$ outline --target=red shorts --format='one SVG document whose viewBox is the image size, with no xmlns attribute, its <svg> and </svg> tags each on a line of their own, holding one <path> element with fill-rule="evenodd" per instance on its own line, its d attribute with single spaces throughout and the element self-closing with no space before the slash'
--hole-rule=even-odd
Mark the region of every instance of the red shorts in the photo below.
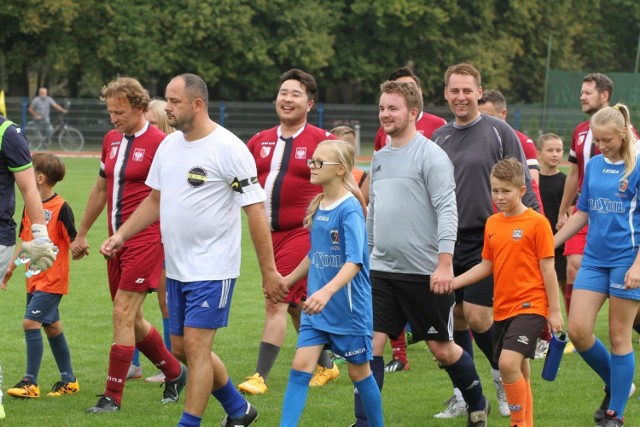
<svg viewBox="0 0 640 427">
<path fill-rule="evenodd" d="M 293 271 L 308 254 L 310 247 L 310 237 L 307 229 L 301 227 L 292 230 L 284 231 L 276 231 L 272 232 L 272 239 L 276 266 L 279 273 L 285 276 Z M 284 302 L 297 304 L 306 299 L 307 293 L 307 279 L 305 278 L 293 284 L 285 298 Z"/>
<path fill-rule="evenodd" d="M 118 289 L 126 291 L 145 293 L 157 288 L 161 274 L 164 258 L 163 246 L 159 238 L 154 241 L 145 239 L 141 241 L 129 241 L 117 252 L 115 256 L 107 261 L 107 266 L 110 291 L 113 300 Z"/>
<path fill-rule="evenodd" d="M 566 241 L 564 247 L 564 256 L 573 255 L 583 255 L 586 242 L 586 237 L 588 229 L 588 225 L 586 225 L 577 233 Z"/>
</svg>

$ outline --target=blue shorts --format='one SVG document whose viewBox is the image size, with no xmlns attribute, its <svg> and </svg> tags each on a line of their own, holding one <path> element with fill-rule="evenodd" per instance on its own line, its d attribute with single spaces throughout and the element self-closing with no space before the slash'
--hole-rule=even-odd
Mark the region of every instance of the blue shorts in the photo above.
<svg viewBox="0 0 640 427">
<path fill-rule="evenodd" d="M 640 300 L 640 289 L 624 289 L 624 280 L 626 272 L 629 270 L 630 266 L 622 267 L 592 267 L 582 265 L 579 270 L 574 285 L 573 289 L 587 290 L 623 299 Z"/>
<path fill-rule="evenodd" d="M 371 361 L 373 359 L 372 344 L 372 338 L 368 336 L 342 335 L 334 334 L 315 329 L 307 325 L 301 325 L 299 332 L 297 344 L 297 348 L 321 345 L 330 348 L 333 353 L 344 358 L 350 363 L 358 365 Z"/>
<path fill-rule="evenodd" d="M 24 318 L 44 324 L 42 325 L 50 325 L 60 320 L 59 312 L 58 308 L 63 295 L 39 291 L 36 291 L 30 294 L 27 294 L 27 306 Z"/>
<path fill-rule="evenodd" d="M 227 326 L 229 316 L 231 299 L 236 279 L 188 282 L 181 282 L 167 277 L 166 283 L 171 335 L 184 336 L 184 326 L 195 328 L 208 329 L 217 329 Z"/>
</svg>

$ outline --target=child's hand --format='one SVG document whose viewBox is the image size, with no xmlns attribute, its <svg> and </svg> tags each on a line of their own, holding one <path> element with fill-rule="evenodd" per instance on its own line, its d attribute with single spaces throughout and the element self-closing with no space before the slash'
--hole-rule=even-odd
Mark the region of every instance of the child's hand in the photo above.
<svg viewBox="0 0 640 427">
<path fill-rule="evenodd" d="M 12 276 L 13 270 L 9 269 L 7 269 L 4 276 L 2 283 L 0 285 L 0 289 L 5 290 L 6 290 L 7 282 L 9 281 Z"/>
<path fill-rule="evenodd" d="M 312 315 L 320 313 L 324 308 L 329 301 L 332 296 L 330 292 L 324 289 L 320 289 L 310 296 L 304 303 L 303 307 L 303 311 L 308 315 Z"/>
<path fill-rule="evenodd" d="M 551 330 L 555 333 L 559 333 L 563 331 L 564 329 L 564 325 L 562 315 L 560 311 L 559 310 L 555 312 L 550 312 L 548 322 Z"/>
</svg>

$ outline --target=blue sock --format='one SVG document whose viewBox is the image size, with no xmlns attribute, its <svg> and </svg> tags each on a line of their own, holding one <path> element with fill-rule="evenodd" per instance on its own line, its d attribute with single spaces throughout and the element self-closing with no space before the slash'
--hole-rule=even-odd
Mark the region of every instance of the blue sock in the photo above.
<svg viewBox="0 0 640 427">
<path fill-rule="evenodd" d="M 384 424 L 382 409 L 381 392 L 372 374 L 366 378 L 358 382 L 354 383 L 363 404 L 367 417 L 370 426 L 375 427 L 382 427 Z"/>
<path fill-rule="evenodd" d="M 360 397 L 358 389 L 354 387 L 354 411 L 356 419 L 356 427 L 368 427 L 369 425 L 363 403 Z M 370 364 L 373 376 L 377 384 L 380 391 L 382 390 L 384 382 L 384 361 L 382 356 L 374 356 Z"/>
<path fill-rule="evenodd" d="M 617 413 L 618 417 L 622 418 L 627 402 L 629 393 L 633 379 L 635 367 L 635 360 L 634 353 L 632 352 L 625 355 L 619 355 L 611 354 L 611 384 L 610 388 L 611 396 L 609 408 Z"/>
<path fill-rule="evenodd" d="M 444 367 L 450 378 L 454 386 L 459 389 L 463 396 L 465 401 L 469 406 L 469 412 L 477 411 L 484 409 L 485 401 L 482 390 L 482 386 L 473 361 L 468 353 L 464 351 L 462 355 L 458 361 L 451 365 Z"/>
<path fill-rule="evenodd" d="M 140 353 L 137 347 L 136 346 L 134 353 L 132 361 L 132 364 L 138 367 L 140 367 Z"/>
<path fill-rule="evenodd" d="M 486 331 L 482 333 L 477 332 L 473 330 L 473 336 L 477 345 L 487 358 L 492 368 L 498 370 L 498 365 L 494 362 L 493 357 L 494 350 L 493 349 L 493 334 L 494 328 L 492 323 L 490 328 Z"/>
<path fill-rule="evenodd" d="M 71 361 L 70 352 L 64 333 L 62 331 L 58 336 L 48 339 L 49 344 L 61 376 L 61 380 L 64 382 L 73 382 L 77 380 L 73 372 Z"/>
<path fill-rule="evenodd" d="M 183 411 L 182 416 L 178 424 L 178 427 L 200 427 L 201 425 L 202 418 L 188 413 Z"/>
<path fill-rule="evenodd" d="M 169 318 L 164 318 L 162 319 L 163 327 L 163 339 L 166 347 L 170 352 L 171 350 L 170 329 L 169 322 Z"/>
<path fill-rule="evenodd" d="M 218 400 L 230 418 L 239 418 L 245 415 L 247 408 L 247 401 L 238 391 L 233 384 L 230 378 L 229 378 L 228 382 L 221 388 L 212 392 L 212 396 Z"/>
<path fill-rule="evenodd" d="M 309 382 L 312 377 L 311 373 L 291 369 L 289 379 L 284 398 L 281 415 L 280 427 L 293 427 L 297 426 L 302 414 L 305 405 L 309 387 Z"/>
<path fill-rule="evenodd" d="M 594 344 L 590 349 L 583 352 L 578 352 L 583 359 L 596 373 L 605 383 L 606 387 L 610 387 L 611 377 L 611 357 L 609 352 L 602 342 L 597 337 Z"/>
<path fill-rule="evenodd" d="M 38 384 L 38 376 L 43 354 L 43 342 L 40 329 L 31 329 L 25 330 L 25 334 L 27 355 L 27 364 L 25 377 L 29 379 L 34 384 Z"/>
<path fill-rule="evenodd" d="M 473 360 L 474 355 L 473 350 L 473 342 L 470 330 L 468 329 L 463 331 L 454 331 L 453 336 L 454 342 L 464 349 L 470 356 Z"/>
</svg>

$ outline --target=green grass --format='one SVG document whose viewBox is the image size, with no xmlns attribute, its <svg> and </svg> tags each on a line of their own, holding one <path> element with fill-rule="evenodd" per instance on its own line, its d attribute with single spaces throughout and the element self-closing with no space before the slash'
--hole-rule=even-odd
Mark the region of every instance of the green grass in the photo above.
<svg viewBox="0 0 640 427">
<path fill-rule="evenodd" d="M 111 319 L 111 304 L 107 284 L 105 262 L 96 250 L 107 234 L 104 214 L 96 223 L 89 236 L 91 255 L 80 261 L 72 262 L 70 293 L 61 303 L 61 316 L 71 349 L 74 368 L 82 389 L 77 395 L 60 398 L 46 398 L 46 391 L 60 378 L 45 338 L 45 351 L 39 379 L 42 397 L 34 400 L 17 400 L 5 395 L 4 402 L 7 419 L 0 422 L 6 425 L 57 426 L 127 426 L 143 425 L 151 427 L 175 426 L 180 416 L 183 400 L 177 405 L 160 405 L 161 387 L 137 379 L 126 385 L 121 413 L 90 415 L 83 412 L 97 401 L 95 395 L 103 392 L 112 334 Z M 383 396 L 384 413 L 387 426 L 464 426 L 465 420 L 436 420 L 431 416 L 443 409 L 442 402 L 451 395 L 451 385 L 444 371 L 439 369 L 423 343 L 408 348 L 411 371 L 386 375 Z M 245 231 L 242 274 L 236 285 L 229 327 L 218 332 L 213 348 L 225 362 L 236 385 L 253 372 L 264 318 L 263 300 L 260 288 L 260 278 L 252 246 Z M 557 380 L 550 384 L 539 377 L 543 361 L 531 361 L 536 422 L 538 426 L 579 426 L 592 425 L 592 415 L 602 398 L 602 384 L 577 354 L 565 355 Z M 4 391 L 20 380 L 25 368 L 24 336 L 21 325 L 25 301 L 24 281 L 15 273 L 7 291 L 0 293 L 0 321 L 3 326 L 3 336 L 0 359 L 4 372 Z M 300 426 L 348 426 L 352 421 L 352 385 L 344 368 L 341 377 L 334 383 L 322 388 L 310 390 Z M 278 426 L 282 402 L 295 345 L 293 329 L 290 325 L 286 343 L 269 378 L 269 393 L 248 398 L 260 411 L 260 426 Z M 56 190 L 69 201 L 75 211 L 77 223 L 81 217 L 89 190 L 95 180 L 99 163 L 98 159 L 64 159 L 68 169 L 66 178 Z M 508 426 L 508 420 L 499 416 L 487 361 L 476 347 L 476 362 L 488 396 L 495 409 L 490 416 L 490 424 Z M 212 398 L 204 416 L 203 425 L 218 425 L 224 415 L 218 403 Z M 155 295 L 150 295 L 145 302 L 146 317 L 161 330 L 160 316 Z M 629 402 L 625 416 L 632 421 L 639 418 L 640 404 L 634 396 Z M 598 323 L 598 335 L 607 343 L 605 308 Z M 145 358 L 143 366 L 145 376 L 155 374 L 155 369 Z"/>
</svg>

